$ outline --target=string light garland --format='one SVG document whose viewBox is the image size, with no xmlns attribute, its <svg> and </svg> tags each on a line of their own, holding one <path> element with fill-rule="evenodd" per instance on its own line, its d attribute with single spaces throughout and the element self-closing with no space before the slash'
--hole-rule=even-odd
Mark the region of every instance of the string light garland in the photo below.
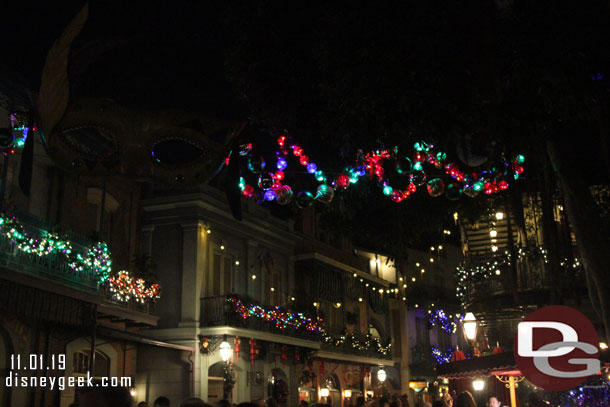
<svg viewBox="0 0 610 407">
<path fill-rule="evenodd" d="M 258 318 L 273 325 L 282 331 L 291 328 L 298 330 L 305 330 L 316 334 L 320 334 L 322 339 L 326 343 L 331 344 L 337 347 L 347 345 L 359 351 L 373 351 L 385 356 L 391 349 L 392 344 L 390 339 L 384 346 L 381 339 L 370 335 L 361 340 L 351 333 L 344 332 L 340 335 L 335 336 L 328 333 L 324 327 L 324 319 L 320 317 L 312 317 L 301 313 L 288 311 L 280 307 L 267 307 L 257 304 L 248 304 L 236 296 L 228 296 L 227 300 L 232 306 L 234 311 L 244 320 L 251 318 Z"/>
<path fill-rule="evenodd" d="M 23 226 L 15 216 L 0 215 L 0 232 L 9 238 L 19 251 L 29 254 L 41 257 L 50 255 L 56 253 L 65 257 L 70 268 L 77 272 L 83 272 L 87 270 L 93 271 L 98 277 L 98 282 L 102 285 L 104 284 L 111 272 L 112 264 L 111 254 L 105 242 L 99 242 L 88 250 L 86 253 L 80 253 L 74 252 L 71 243 L 67 240 L 61 238 L 56 234 L 43 231 L 40 237 L 27 232 Z"/>
<path fill-rule="evenodd" d="M 247 163 L 247 172 L 243 172 L 238 184 L 244 196 L 257 199 L 259 203 L 274 201 L 282 206 L 294 201 L 301 208 L 309 207 L 315 201 L 327 204 L 331 202 L 336 192 L 347 188 L 364 176 L 377 183 L 384 194 L 397 203 L 407 199 L 418 190 L 425 189 L 432 198 L 444 195 L 450 200 L 458 200 L 463 194 L 472 198 L 482 193 L 489 195 L 509 189 L 509 181 L 518 179 L 524 170 L 525 157 L 520 153 L 508 161 L 503 154 L 489 167 L 479 172 L 463 171 L 458 164 L 446 161 L 447 153 L 435 150 L 433 145 L 422 141 L 413 144 L 415 152 L 411 158 L 401 155 L 397 146 L 392 149 L 382 148 L 365 153 L 360 152 L 352 165 L 345 168 L 341 172 L 333 174 L 324 171 L 306 155 L 304 149 L 289 136 L 288 132 L 284 132 L 277 140 L 277 148 L 275 154 L 275 170 L 271 170 L 263 157 L 253 155 L 253 144 L 249 143 L 241 146 L 240 155 L 248 158 Z M 303 173 L 312 175 L 318 183 L 315 193 L 304 190 L 295 194 L 293 187 L 287 183 L 286 172 L 292 156 L 304 169 Z M 388 173 L 392 171 L 408 185 L 403 189 L 391 184 Z M 247 183 L 244 176 L 251 173 L 255 174 L 257 178 L 255 183 Z M 229 158 L 224 162 L 228 164 Z"/>
<path fill-rule="evenodd" d="M 290 327 L 296 330 L 304 330 L 312 332 L 322 332 L 322 327 L 323 319 L 319 317 L 315 318 L 309 317 L 302 313 L 296 313 L 288 311 L 280 307 L 265 307 L 258 304 L 247 304 L 239 298 L 235 296 L 229 296 L 227 300 L 231 303 L 235 312 L 244 320 L 253 317 L 261 319 L 272 324 L 277 328 L 283 331 Z"/>
<path fill-rule="evenodd" d="M 112 294 L 113 298 L 120 302 L 128 302 L 132 300 L 143 304 L 149 302 L 154 302 L 161 297 L 161 286 L 157 283 L 152 283 L 148 282 L 143 279 L 132 276 L 128 271 L 122 270 L 109 276 L 108 281 L 109 288 Z"/>
<path fill-rule="evenodd" d="M 454 350 L 451 346 L 446 350 L 448 351 L 443 352 L 438 348 L 437 348 L 433 346 L 431 348 L 431 353 L 433 357 L 437 364 L 440 364 L 449 363 L 453 354 Z"/>
<path fill-rule="evenodd" d="M 512 262 L 510 251 L 504 251 L 504 253 L 495 255 L 492 259 L 481 264 L 465 263 L 460 264 L 456 269 L 457 284 L 456 291 L 456 295 L 462 306 L 466 304 L 466 298 L 468 287 L 472 283 L 500 276 L 503 270 L 511 266 Z M 535 246 L 537 247 L 525 248 L 520 247 L 517 251 L 517 261 L 528 259 L 538 259 L 544 263 L 548 263 L 548 250 L 541 246 Z M 560 266 L 565 270 L 570 270 L 579 269 L 582 265 L 579 259 L 574 259 L 570 262 L 568 259 L 564 259 L 560 262 Z"/>
<path fill-rule="evenodd" d="M 429 316 L 428 317 L 429 323 L 433 326 L 438 323 L 441 328 L 447 333 L 451 334 L 456 332 L 458 326 L 456 322 L 451 320 L 442 309 L 435 307 L 428 311 Z M 459 322 L 463 321 L 463 316 L 459 314 L 456 314 L 456 321 Z"/>
</svg>

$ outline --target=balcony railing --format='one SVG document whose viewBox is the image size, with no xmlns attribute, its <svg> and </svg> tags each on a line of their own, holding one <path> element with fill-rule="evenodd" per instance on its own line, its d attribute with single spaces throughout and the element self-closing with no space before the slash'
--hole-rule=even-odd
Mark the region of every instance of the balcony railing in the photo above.
<svg viewBox="0 0 610 407">
<path fill-rule="evenodd" d="M 289 327 L 282 330 L 272 323 L 259 318 L 252 317 L 244 319 L 235 311 L 232 304 L 228 301 L 227 296 L 215 296 L 201 299 L 200 318 L 200 324 L 202 327 L 227 326 L 249 329 L 265 332 L 296 337 L 303 339 L 318 341 L 318 336 L 316 333 L 304 330 L 299 330 Z"/>
<path fill-rule="evenodd" d="M 97 291 L 98 283 L 98 276 L 94 271 L 90 270 L 79 271 L 70 266 L 70 261 L 64 254 L 57 252 L 41 255 L 20 250 L 17 243 L 3 231 L 0 235 L 0 266 L 13 271 L 32 275 L 55 281 L 80 290 L 91 291 Z M 27 236 L 45 236 L 49 229 L 42 221 L 38 222 L 35 218 L 29 217 L 26 222 L 20 215 L 20 224 Z M 71 239 L 75 236 L 70 233 L 69 238 L 74 252 L 88 253 L 89 247 L 82 244 L 85 238 Z"/>
<path fill-rule="evenodd" d="M 536 292 L 548 289 L 549 285 L 547 279 L 547 274 L 545 266 L 545 259 L 543 255 L 536 255 L 524 256 L 516 261 L 516 280 L 511 284 L 509 284 L 510 279 L 505 275 L 512 272 L 509 264 L 504 262 L 500 262 L 500 266 L 496 267 L 492 266 L 497 259 L 502 259 L 501 255 L 497 256 L 470 256 L 464 268 L 472 270 L 478 266 L 489 269 L 486 273 L 482 272 L 478 275 L 471 277 L 464 282 L 464 288 L 466 303 L 469 304 L 494 297 L 511 294 L 515 288 L 518 293 Z M 499 269 L 500 273 L 495 272 Z"/>
<path fill-rule="evenodd" d="M 325 342 L 323 338 L 323 333 L 318 331 L 309 331 L 303 328 L 297 330 L 291 326 L 284 326 L 281 330 L 274 321 L 264 319 L 253 315 L 244 319 L 235 309 L 233 304 L 229 301 L 227 296 L 201 298 L 200 326 L 204 327 L 227 326 L 249 329 L 305 339 L 321 343 L 322 349 L 335 352 L 344 353 L 375 358 L 391 359 L 393 353 L 389 351 L 384 355 L 376 349 L 376 340 L 369 336 L 359 334 L 351 335 L 346 339 L 344 332 L 324 330 L 329 341 Z M 353 343 L 368 344 L 367 349 L 357 349 Z M 381 343 L 385 348 L 388 342 L 381 339 Z M 291 312 L 280 308 L 279 312 Z M 271 309 L 270 305 L 262 308 Z"/>
<path fill-rule="evenodd" d="M 16 220 L 4 217 L 0 229 L 0 267 L 12 271 L 55 282 L 67 287 L 93 294 L 100 294 L 105 303 L 119 306 L 128 310 L 146 313 L 150 313 L 153 305 L 148 302 L 143 304 L 134 300 L 125 302 L 117 301 L 111 292 L 107 283 L 103 286 L 99 284 L 99 274 L 91 267 L 77 267 L 74 262 L 76 253 L 86 258 L 94 244 L 89 238 L 68 231 L 62 234 L 62 241 L 68 242 L 71 250 L 71 255 L 58 250 L 43 248 L 42 239 L 47 238 L 47 242 L 53 227 L 43 220 L 26 213 L 19 213 Z"/>
</svg>

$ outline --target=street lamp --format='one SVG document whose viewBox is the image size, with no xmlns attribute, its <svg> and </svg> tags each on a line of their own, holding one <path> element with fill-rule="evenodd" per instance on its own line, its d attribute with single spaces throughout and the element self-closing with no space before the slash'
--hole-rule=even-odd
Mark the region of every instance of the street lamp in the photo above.
<svg viewBox="0 0 610 407">
<path fill-rule="evenodd" d="M 386 371 L 384 369 L 380 368 L 377 373 L 377 377 L 379 381 L 379 382 L 384 383 L 387 377 Z"/>
<path fill-rule="evenodd" d="M 232 349 L 230 345 L 227 341 L 226 334 L 223 338 L 223 342 L 221 343 L 219 347 L 219 351 L 222 361 L 226 363 L 230 358 L 232 354 Z"/>
<path fill-rule="evenodd" d="M 476 391 L 481 391 L 483 390 L 485 386 L 485 382 L 483 380 L 479 379 L 473 381 L 473 389 Z"/>
<path fill-rule="evenodd" d="M 474 341 L 476 337 L 477 327 L 477 322 L 475 317 L 473 313 L 472 312 L 468 312 L 465 316 L 464 321 L 463 319 L 464 332 L 467 339 L 471 341 Z"/>
<path fill-rule="evenodd" d="M 325 397 L 325 398 L 329 396 L 329 389 L 327 388 L 321 388 L 320 391 L 320 395 L 321 397 Z"/>
<path fill-rule="evenodd" d="M 348 389 L 344 390 L 344 397 L 349 399 L 350 398 L 352 397 L 352 393 L 351 389 Z"/>
</svg>

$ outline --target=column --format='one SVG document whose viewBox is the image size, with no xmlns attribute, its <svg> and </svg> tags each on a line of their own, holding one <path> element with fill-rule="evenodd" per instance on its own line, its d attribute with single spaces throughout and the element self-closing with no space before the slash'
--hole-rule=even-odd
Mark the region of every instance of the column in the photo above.
<svg viewBox="0 0 610 407">
<path fill-rule="evenodd" d="M 205 250 L 204 242 L 205 230 L 203 223 L 199 221 L 181 224 L 183 231 L 182 287 L 181 304 L 181 321 L 179 326 L 184 327 L 197 327 L 199 318 L 200 298 L 202 284 L 204 272 Z"/>
</svg>

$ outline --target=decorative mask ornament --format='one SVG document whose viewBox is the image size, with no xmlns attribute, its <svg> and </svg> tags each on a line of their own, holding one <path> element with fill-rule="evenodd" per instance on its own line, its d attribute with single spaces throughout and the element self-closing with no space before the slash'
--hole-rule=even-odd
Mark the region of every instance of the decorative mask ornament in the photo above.
<svg viewBox="0 0 610 407">
<path fill-rule="evenodd" d="M 43 132 L 49 156 L 61 167 L 68 171 L 82 175 L 105 176 L 119 175 L 138 181 L 153 181 L 172 186 L 189 186 L 205 183 L 215 175 L 222 166 L 244 124 L 236 122 L 219 120 L 202 115 L 167 109 L 155 111 L 129 108 L 114 100 L 97 97 L 72 97 L 68 67 L 71 45 L 87 21 L 89 9 L 87 3 L 68 25 L 50 49 L 43 69 L 38 104 L 41 128 Z"/>
</svg>

